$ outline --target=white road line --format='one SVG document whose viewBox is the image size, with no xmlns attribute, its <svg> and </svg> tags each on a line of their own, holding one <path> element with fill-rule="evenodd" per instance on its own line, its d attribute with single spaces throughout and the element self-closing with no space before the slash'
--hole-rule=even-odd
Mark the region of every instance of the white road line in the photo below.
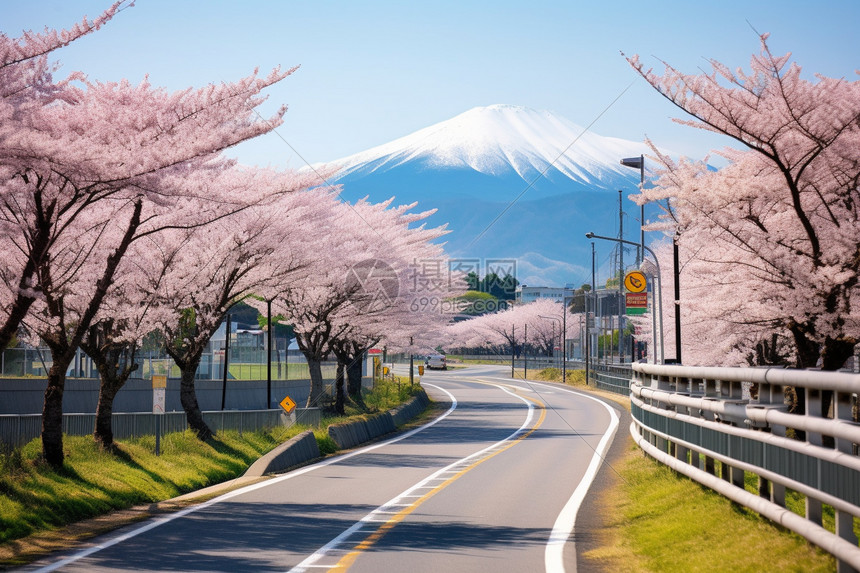
<svg viewBox="0 0 860 573">
<path fill-rule="evenodd" d="M 430 481 L 435 481 L 440 474 L 450 471 L 452 467 L 466 465 L 481 458 L 507 444 L 524 433 L 530 424 L 534 416 L 534 404 L 502 386 L 498 385 L 492 385 L 524 402 L 528 408 L 528 413 L 521 427 L 504 439 L 438 470 L 380 507 L 387 507 L 404 499 L 415 497 L 424 498 L 427 494 L 420 496 L 411 495 L 417 490 L 429 489 L 434 490 L 442 485 L 428 487 L 424 485 Z M 355 526 L 363 522 L 377 522 L 374 516 L 381 512 L 377 508 L 310 556 L 290 570 L 288 573 L 301 573 L 336 550 L 356 532 Z M 450 394 L 452 401 L 456 401 L 454 397 Z M 445 389 L 438 388 L 442 391 L 447 393 Z"/>
<path fill-rule="evenodd" d="M 190 507 L 165 517 L 160 517 L 150 521 L 144 525 L 92 547 L 75 553 L 64 559 L 37 569 L 35 573 L 48 573 L 75 562 L 130 539 L 157 527 L 209 507 L 213 505 L 253 491 L 283 482 L 316 470 L 386 446 L 403 440 L 433 426 L 451 414 L 457 408 L 457 401 L 449 392 L 433 384 L 425 383 L 424 385 L 435 388 L 447 394 L 452 400 L 451 405 L 447 411 L 430 422 L 394 438 L 339 456 L 334 457 L 269 480 L 238 489 L 198 505 Z"/>
<path fill-rule="evenodd" d="M 597 446 L 587 469 L 580 482 L 556 519 L 545 550 L 545 566 L 547 573 L 558 573 L 575 572 L 577 568 L 576 561 L 573 562 L 573 567 L 566 571 L 563 558 L 564 548 L 574 530 L 577 514 L 591 484 L 595 478 L 615 435 L 620 422 L 616 411 L 602 400 L 588 394 L 561 387 L 557 388 L 549 386 L 555 390 L 574 394 L 597 402 L 608 411 L 610 418 L 610 423 Z M 529 384 L 547 387 L 547 385 L 529 381 Z"/>
<path fill-rule="evenodd" d="M 569 541 L 575 527 L 576 516 L 588 490 L 595 477 L 616 433 L 619 423 L 618 415 L 607 403 L 593 396 L 560 386 L 552 386 L 527 380 L 523 381 L 499 376 L 489 376 L 481 373 L 481 377 L 503 381 L 509 384 L 516 383 L 518 388 L 534 391 L 527 386 L 519 386 L 519 384 L 537 385 L 551 390 L 544 393 L 564 392 L 573 394 L 593 400 L 602 405 L 610 414 L 610 423 L 597 446 L 584 476 L 556 519 L 545 550 L 545 568 L 548 573 L 566 573 L 563 557 L 565 544 Z M 577 571 L 576 560 L 569 572 Z"/>
</svg>

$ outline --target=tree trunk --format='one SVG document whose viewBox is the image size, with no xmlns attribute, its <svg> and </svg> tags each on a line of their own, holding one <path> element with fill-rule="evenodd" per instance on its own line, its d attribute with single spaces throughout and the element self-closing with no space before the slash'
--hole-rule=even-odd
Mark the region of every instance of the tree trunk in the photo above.
<svg viewBox="0 0 860 573">
<path fill-rule="evenodd" d="M 311 388 L 306 407 L 315 407 L 320 403 L 324 390 L 323 379 L 321 371 L 321 360 L 306 354 L 305 356 L 308 364 L 311 381 Z"/>
<path fill-rule="evenodd" d="M 344 377 L 345 379 L 345 366 L 342 361 L 338 360 L 336 378 L 336 384 L 335 409 L 336 413 L 343 415 L 345 414 Z"/>
<path fill-rule="evenodd" d="M 100 385 L 93 436 L 96 442 L 104 448 L 113 447 L 112 418 L 113 403 L 118 392 L 125 384 L 130 376 L 139 367 L 135 362 L 135 343 L 124 342 L 118 343 L 110 342 L 113 326 L 111 320 L 91 327 L 89 334 L 81 343 L 81 347 L 97 365 L 100 379 Z"/>
<path fill-rule="evenodd" d="M 26 316 L 29 309 L 35 299 L 23 296 L 22 294 L 18 294 L 14 302 L 9 309 L 9 312 L 5 321 L 0 328 L 0 350 L 7 348 L 17 333 L 20 324 Z"/>
<path fill-rule="evenodd" d="M 809 338 L 805 328 L 797 324 L 792 324 L 789 328 L 794 341 L 797 354 L 797 362 L 796 367 L 800 369 L 815 368 L 821 355 L 821 349 L 819 344 Z"/>
<path fill-rule="evenodd" d="M 358 403 L 363 403 L 362 392 L 362 362 L 359 354 L 358 358 L 354 357 L 349 361 L 347 365 L 348 393 L 351 399 Z"/>
<path fill-rule="evenodd" d="M 197 437 L 204 442 L 216 434 L 210 429 L 204 420 L 196 397 L 195 382 L 195 376 L 201 357 L 198 353 L 196 357 L 180 366 L 181 372 L 180 398 L 181 404 L 186 414 L 187 422 L 190 428 L 196 432 Z"/>
<path fill-rule="evenodd" d="M 853 340 L 837 339 L 833 339 L 827 336 L 822 353 L 822 370 L 832 371 L 839 370 L 854 353 L 855 344 Z"/>
<path fill-rule="evenodd" d="M 44 264 L 52 232 L 52 227 L 49 221 L 43 217 L 37 217 L 35 232 L 29 241 L 30 251 L 18 284 L 18 291 L 12 304 L 7 309 L 7 315 L 6 319 L 0 328 L 0 350 L 5 349 L 17 333 L 19 326 L 26 316 L 35 298 L 26 296 L 22 294 L 32 289 L 36 280 L 38 269 Z M 40 190 L 37 196 L 41 196 Z"/>
<path fill-rule="evenodd" d="M 45 461 L 56 469 L 62 468 L 64 462 L 63 439 L 63 398 L 65 379 L 65 373 L 69 362 L 64 363 L 55 356 L 53 364 L 48 373 L 48 378 L 43 407 L 42 420 L 42 448 Z"/>
<path fill-rule="evenodd" d="M 96 412 L 96 417 L 93 436 L 96 442 L 104 448 L 109 448 L 113 446 L 112 420 L 112 410 L 115 397 L 119 389 L 121 388 L 125 381 L 119 383 L 115 380 L 107 380 L 102 376 L 100 382 L 100 388 Z"/>
</svg>

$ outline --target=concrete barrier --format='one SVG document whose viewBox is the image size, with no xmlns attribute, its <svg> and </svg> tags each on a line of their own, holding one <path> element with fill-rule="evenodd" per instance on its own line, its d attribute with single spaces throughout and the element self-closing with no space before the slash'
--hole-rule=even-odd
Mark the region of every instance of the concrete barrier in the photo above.
<svg viewBox="0 0 860 573">
<path fill-rule="evenodd" d="M 263 456 L 250 466 L 243 477 L 253 477 L 262 476 L 269 473 L 283 472 L 291 468 L 320 457 L 320 451 L 313 431 L 308 430 L 290 439 Z"/>
<path fill-rule="evenodd" d="M 387 412 L 351 422 L 329 426 L 328 433 L 340 449 L 347 449 L 375 438 L 395 431 L 397 427 L 407 422 L 422 412 L 430 402 L 426 392 L 422 389 L 418 393 L 403 404 Z"/>
<path fill-rule="evenodd" d="M 328 427 L 329 436 L 334 440 L 339 449 L 348 449 L 382 435 L 395 431 L 396 427 L 389 412 L 384 412 L 360 420 L 339 424 L 333 424 Z"/>
<path fill-rule="evenodd" d="M 348 449 L 394 431 L 399 426 L 410 420 L 422 412 L 431 401 L 422 388 L 419 393 L 403 404 L 392 410 L 363 419 L 341 424 L 333 424 L 328 427 L 328 434 L 335 442 L 339 449 Z M 317 458 L 321 455 L 315 437 L 311 431 L 306 431 L 282 444 L 259 459 L 245 472 L 244 477 L 254 477 L 286 470 Z"/>
<path fill-rule="evenodd" d="M 430 403 L 429 398 L 422 387 L 417 395 L 412 397 L 408 401 L 389 411 L 393 419 L 395 426 L 401 426 L 422 412 Z"/>
</svg>

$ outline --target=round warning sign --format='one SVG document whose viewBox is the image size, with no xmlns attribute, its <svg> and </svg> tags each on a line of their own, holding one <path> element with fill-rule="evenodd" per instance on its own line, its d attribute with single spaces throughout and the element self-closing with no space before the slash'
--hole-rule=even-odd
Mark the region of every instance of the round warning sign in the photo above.
<svg viewBox="0 0 860 573">
<path fill-rule="evenodd" d="M 647 283 L 645 275 L 639 271 L 632 271 L 626 274 L 624 281 L 625 288 L 630 292 L 635 293 L 643 292 L 646 288 Z"/>
</svg>

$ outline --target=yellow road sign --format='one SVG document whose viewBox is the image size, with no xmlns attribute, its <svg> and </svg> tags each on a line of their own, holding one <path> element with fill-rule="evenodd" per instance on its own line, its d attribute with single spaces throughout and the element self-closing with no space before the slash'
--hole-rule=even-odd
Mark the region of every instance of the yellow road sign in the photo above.
<svg viewBox="0 0 860 573">
<path fill-rule="evenodd" d="M 646 276 L 641 271 L 632 271 L 627 273 L 624 280 L 624 286 L 629 292 L 638 293 L 645 291 L 647 284 Z"/>
<path fill-rule="evenodd" d="M 166 388 L 167 382 L 167 376 L 163 375 L 152 375 L 152 385 L 153 389 L 160 388 Z"/>
<path fill-rule="evenodd" d="M 296 408 L 296 403 L 288 396 L 287 396 L 278 404 L 285 410 L 288 415 Z"/>
</svg>

